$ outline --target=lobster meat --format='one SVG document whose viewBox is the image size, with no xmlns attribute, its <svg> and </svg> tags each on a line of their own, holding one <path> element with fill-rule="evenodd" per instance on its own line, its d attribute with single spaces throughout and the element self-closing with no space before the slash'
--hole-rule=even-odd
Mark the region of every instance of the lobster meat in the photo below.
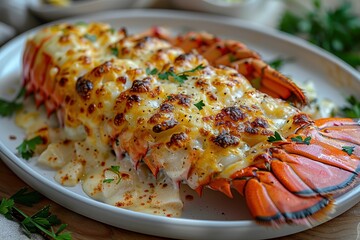
<svg viewBox="0 0 360 240">
<path fill-rule="evenodd" d="M 184 183 L 201 194 L 203 188 L 207 187 L 233 197 L 232 188 L 243 195 L 254 218 L 261 223 L 273 225 L 292 222 L 303 224 L 316 220 L 321 220 L 332 209 L 334 196 L 340 195 L 358 184 L 360 168 L 360 124 L 358 120 L 342 118 L 312 119 L 293 105 L 302 106 L 307 103 L 304 93 L 290 80 L 266 64 L 259 55 L 240 42 L 220 39 L 209 34 L 192 32 L 174 38 L 158 27 L 136 35 L 128 35 L 124 29 L 115 32 L 109 25 L 100 23 L 78 24 L 60 24 L 45 28 L 27 41 L 23 59 L 23 80 L 28 95 L 34 94 L 37 107 L 44 104 L 49 115 L 56 112 L 62 129 L 67 132 L 67 138 L 89 142 L 100 153 L 114 151 L 118 161 L 130 160 L 134 169 L 145 166 L 155 176 L 165 176 L 175 184 Z M 261 84 L 254 87 L 254 79 L 260 79 Z M 90 168 L 85 161 L 78 168 Z"/>
</svg>

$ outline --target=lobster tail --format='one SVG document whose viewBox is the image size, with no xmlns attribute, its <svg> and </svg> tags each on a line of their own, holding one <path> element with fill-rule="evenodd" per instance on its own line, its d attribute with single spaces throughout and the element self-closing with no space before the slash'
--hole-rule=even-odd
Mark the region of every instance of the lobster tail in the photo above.
<svg viewBox="0 0 360 240">
<path fill-rule="evenodd" d="M 296 134 L 289 136 L 285 141 L 274 142 L 272 146 L 256 157 L 254 164 L 248 167 L 234 172 L 226 178 L 222 176 L 214 179 L 210 184 L 210 188 L 221 191 L 227 195 L 232 196 L 230 188 L 233 188 L 245 197 L 248 206 L 255 219 L 260 222 L 274 225 L 285 222 L 307 223 L 313 220 L 322 220 L 333 207 L 333 198 L 350 189 L 354 182 L 359 181 L 360 163 L 360 147 L 359 140 L 354 136 L 360 136 L 360 122 L 349 119 L 321 119 L 298 130 Z"/>
</svg>

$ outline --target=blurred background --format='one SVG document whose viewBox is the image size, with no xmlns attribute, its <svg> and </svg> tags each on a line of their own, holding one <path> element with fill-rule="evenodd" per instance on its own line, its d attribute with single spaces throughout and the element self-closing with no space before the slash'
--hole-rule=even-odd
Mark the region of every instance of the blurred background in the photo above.
<svg viewBox="0 0 360 240">
<path fill-rule="evenodd" d="M 27 30 L 48 22 L 64 18 L 90 14 L 108 10 L 139 8 L 153 8 L 183 10 L 196 12 L 205 12 L 210 14 L 230 16 L 284 31 L 301 37 L 321 47 L 343 59 L 355 68 L 360 69 L 360 0 L 0 0 L 0 46 L 15 36 Z"/>
</svg>

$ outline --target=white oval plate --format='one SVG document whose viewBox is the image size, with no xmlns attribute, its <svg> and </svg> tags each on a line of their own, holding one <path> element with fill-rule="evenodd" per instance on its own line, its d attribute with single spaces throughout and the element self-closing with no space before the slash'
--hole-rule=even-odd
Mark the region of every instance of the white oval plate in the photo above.
<svg viewBox="0 0 360 240">
<path fill-rule="evenodd" d="M 278 237 L 294 233 L 308 229 L 311 226 L 296 226 L 284 225 L 277 229 L 258 225 L 251 219 L 242 197 L 237 196 L 232 200 L 217 192 L 205 191 L 202 199 L 184 186 L 181 190 L 185 204 L 183 218 L 170 218 L 151 215 L 117 208 L 91 199 L 84 194 L 80 186 L 69 188 L 61 186 L 53 180 L 54 172 L 36 164 L 36 160 L 25 161 L 16 157 L 16 148 L 21 142 L 24 136 L 21 129 L 16 126 L 11 118 L 0 118 L 0 155 L 5 162 L 18 176 L 35 189 L 56 202 L 80 214 L 114 226 L 134 231 L 159 236 L 186 239 L 258 239 Z M 276 31 L 262 28 L 236 19 L 184 12 L 151 10 L 129 10 L 106 12 L 91 16 L 67 20 L 68 21 L 102 21 L 110 23 L 115 27 L 126 27 L 131 32 L 138 32 L 154 25 L 169 27 L 177 31 L 192 30 L 212 32 L 222 37 L 240 40 L 260 53 L 266 61 L 279 56 L 294 58 L 296 60 L 284 66 L 283 72 L 299 82 L 310 80 L 314 82 L 321 98 L 328 97 L 340 105 L 344 103 L 344 98 L 351 94 L 358 96 L 360 91 L 360 78 L 359 73 L 341 61 L 329 54 L 301 40 Z M 14 96 L 14 91 L 20 88 L 21 82 L 21 57 L 26 37 L 36 31 L 35 29 L 16 38 L 1 48 L 0 53 L 0 98 L 10 98 Z M 335 217 L 347 210 L 360 201 L 360 186 L 358 186 L 336 200 L 336 212 L 330 215 L 330 219 Z M 195 198 L 191 201 L 187 200 L 190 193 Z M 10 140 L 10 135 L 18 136 L 16 140 Z"/>
</svg>

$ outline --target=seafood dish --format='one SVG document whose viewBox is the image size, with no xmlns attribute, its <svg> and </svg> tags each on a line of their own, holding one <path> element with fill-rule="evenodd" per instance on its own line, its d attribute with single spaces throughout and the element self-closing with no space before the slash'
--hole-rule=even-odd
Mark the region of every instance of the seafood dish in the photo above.
<svg viewBox="0 0 360 240">
<path fill-rule="evenodd" d="M 125 29 L 116 30 L 106 23 L 60 23 L 42 29 L 28 39 L 23 56 L 23 85 L 26 91 L 26 107 L 16 114 L 15 122 L 25 130 L 27 140 L 39 136 L 43 142 L 36 147 L 38 162 L 56 170 L 55 180 L 65 186 L 74 186 L 81 183 L 84 191 L 90 197 L 119 207 L 147 213 L 171 217 L 180 217 L 183 205 L 179 192 L 179 185 L 184 183 L 201 195 L 204 187 L 220 192 L 230 197 L 237 192 L 245 198 L 247 206 L 254 219 L 261 224 L 274 225 L 288 223 L 307 224 L 324 219 L 334 208 L 334 198 L 343 194 L 359 184 L 360 160 L 360 123 L 358 119 L 340 118 L 313 119 L 300 109 L 308 104 L 305 94 L 293 81 L 271 67 L 255 52 L 239 41 L 221 39 L 209 33 L 201 32 L 189 32 L 175 37 L 166 29 L 155 27 L 143 32 L 129 35 Z M 41 107 L 46 110 L 46 118 L 40 114 Z M 32 99 L 37 107 L 32 106 Z"/>
</svg>

